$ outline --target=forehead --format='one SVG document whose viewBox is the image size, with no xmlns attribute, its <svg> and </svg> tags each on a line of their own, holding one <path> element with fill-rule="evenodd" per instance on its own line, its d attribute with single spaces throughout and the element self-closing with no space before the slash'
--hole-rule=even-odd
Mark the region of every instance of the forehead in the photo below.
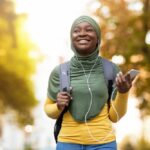
<svg viewBox="0 0 150 150">
<path fill-rule="evenodd" d="M 77 24 L 73 27 L 75 28 L 86 27 L 92 27 L 93 29 L 93 27 L 90 23 L 86 22 L 82 22 Z"/>
</svg>

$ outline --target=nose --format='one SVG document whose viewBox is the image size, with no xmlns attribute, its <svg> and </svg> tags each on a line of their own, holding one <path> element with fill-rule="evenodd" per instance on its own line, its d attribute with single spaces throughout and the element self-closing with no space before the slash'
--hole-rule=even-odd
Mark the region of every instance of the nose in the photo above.
<svg viewBox="0 0 150 150">
<path fill-rule="evenodd" d="M 80 36 L 85 36 L 86 34 L 86 32 L 83 28 L 79 33 Z"/>
</svg>

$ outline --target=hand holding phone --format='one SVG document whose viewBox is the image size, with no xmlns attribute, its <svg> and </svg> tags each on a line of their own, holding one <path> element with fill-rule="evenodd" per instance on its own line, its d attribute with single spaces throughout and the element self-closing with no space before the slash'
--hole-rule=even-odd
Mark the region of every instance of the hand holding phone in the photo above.
<svg viewBox="0 0 150 150">
<path fill-rule="evenodd" d="M 138 70 L 132 69 L 129 71 L 124 75 L 123 76 L 122 72 L 120 72 L 117 74 L 116 81 L 116 86 L 119 92 L 121 93 L 125 93 L 129 91 L 132 86 L 132 83 L 135 78 L 140 72 Z"/>
</svg>

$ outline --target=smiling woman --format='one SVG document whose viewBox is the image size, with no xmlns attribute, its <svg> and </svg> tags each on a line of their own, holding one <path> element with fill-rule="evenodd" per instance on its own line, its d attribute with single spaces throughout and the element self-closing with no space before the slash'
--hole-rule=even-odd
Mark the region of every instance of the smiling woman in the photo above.
<svg viewBox="0 0 150 150">
<path fill-rule="evenodd" d="M 127 106 L 128 94 L 131 87 L 132 81 L 129 74 L 125 75 L 122 74 L 116 64 L 112 63 L 107 60 L 111 67 L 113 74 L 111 80 L 112 82 L 108 87 L 107 83 L 107 79 L 104 72 L 105 68 L 103 64 L 104 60 L 99 54 L 99 49 L 101 37 L 99 26 L 95 20 L 89 16 L 80 16 L 73 22 L 70 33 L 71 39 L 71 48 L 74 52 L 74 56 L 70 59 L 69 63 L 70 73 L 70 88 L 64 91 L 65 90 L 60 89 L 60 83 L 61 79 L 59 75 L 61 65 L 57 65 L 52 71 L 49 78 L 47 92 L 47 98 L 44 107 L 45 112 L 50 118 L 57 119 L 66 108 L 68 109 L 63 116 L 62 125 L 61 129 L 58 136 L 57 145 L 56 150 L 82 150 L 83 148 L 89 150 L 99 149 L 103 149 L 116 150 L 117 148 L 115 133 L 113 131 L 112 122 L 117 122 L 126 114 Z M 111 85 L 112 93 L 108 93 Z M 116 85 L 112 87 L 113 82 Z M 111 100 L 109 102 L 109 96 Z"/>
</svg>

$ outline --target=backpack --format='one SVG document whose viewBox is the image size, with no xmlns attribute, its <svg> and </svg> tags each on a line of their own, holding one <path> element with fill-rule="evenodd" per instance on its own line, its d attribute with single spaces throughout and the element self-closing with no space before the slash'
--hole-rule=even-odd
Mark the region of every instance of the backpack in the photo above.
<svg viewBox="0 0 150 150">
<path fill-rule="evenodd" d="M 104 71 L 104 75 L 108 89 L 108 95 L 109 93 L 108 102 L 108 107 L 110 107 L 110 103 L 111 95 L 113 89 L 113 85 L 116 75 L 113 68 L 113 63 L 110 61 L 104 58 L 102 58 L 102 62 Z M 60 65 L 60 69 L 59 73 L 60 81 L 60 90 L 63 91 L 69 91 L 70 85 L 70 74 L 69 61 L 61 64 Z M 63 117 L 64 113 L 68 110 L 68 107 L 65 107 L 65 108 L 57 119 L 54 126 L 54 137 L 57 144 L 57 138 L 60 131 Z"/>
</svg>

